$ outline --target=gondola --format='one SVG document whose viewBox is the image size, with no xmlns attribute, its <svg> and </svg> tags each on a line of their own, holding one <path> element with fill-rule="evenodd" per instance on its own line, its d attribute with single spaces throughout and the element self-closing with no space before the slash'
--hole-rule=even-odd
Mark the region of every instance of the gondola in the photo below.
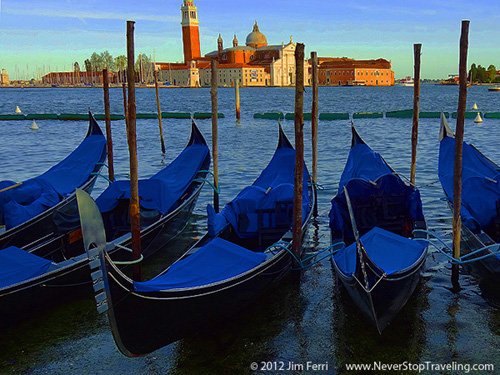
<svg viewBox="0 0 500 375">
<path fill-rule="evenodd" d="M 500 256 L 498 252 L 500 237 L 500 167 L 473 146 L 464 141 L 463 145 L 462 178 L 462 206 L 461 210 L 462 254 L 463 260 L 469 261 L 468 268 L 483 280 L 493 281 L 498 289 L 498 283 L 500 276 Z M 439 162 L 439 178 L 450 207 L 453 208 L 453 190 L 455 147 L 454 133 L 450 128 L 445 117 L 441 115 Z"/>
<path fill-rule="evenodd" d="M 52 292 L 57 299 L 63 293 L 81 284 L 91 287 L 91 280 L 88 268 L 88 259 L 81 238 L 70 246 L 63 246 L 57 241 L 50 241 L 42 246 L 23 249 L 12 246 L 0 251 L 0 323 L 14 319 L 19 315 L 42 302 L 46 304 L 45 297 L 51 297 Z M 210 154 L 207 144 L 193 121 L 191 137 L 188 144 L 175 160 L 152 177 L 139 181 L 141 213 L 141 239 L 144 258 L 165 246 L 185 228 L 204 183 L 210 164 Z M 115 181 L 96 199 L 106 224 L 105 234 L 109 240 L 113 241 L 114 247 L 109 249 L 111 255 L 118 259 L 131 258 L 128 253 L 130 224 L 128 215 L 129 197 L 129 181 Z M 77 227 L 80 232 L 79 215 L 76 210 Z"/>
<path fill-rule="evenodd" d="M 271 161 L 252 185 L 245 188 L 217 214 L 208 206 L 208 232 L 174 263 L 154 278 L 140 282 L 130 279 L 114 264 L 110 256 L 102 250 L 105 245 L 104 231 L 95 229 L 101 227 L 99 214 L 88 195 L 79 192 L 79 202 L 85 242 L 90 258 L 99 264 L 94 273 L 97 293 L 98 310 L 107 311 L 110 324 L 117 347 L 125 356 L 137 356 L 144 355 L 183 338 L 194 335 L 214 322 L 222 322 L 252 304 L 258 296 L 284 278 L 292 269 L 294 262 L 291 252 L 291 229 L 293 206 L 293 188 L 295 161 L 295 151 L 280 127 L 278 146 Z M 303 229 L 305 230 L 311 218 L 315 197 L 315 190 L 306 168 L 304 168 L 303 183 Z"/>
<path fill-rule="evenodd" d="M 343 242 L 347 245 L 333 254 L 331 259 L 336 274 L 359 309 L 376 327 L 380 334 L 386 328 L 412 295 L 419 281 L 425 262 L 427 251 L 427 242 L 418 240 L 424 235 L 413 233 L 414 229 L 426 229 L 419 192 L 415 187 L 404 182 L 379 154 L 373 151 L 361 138 L 352 125 L 352 143 L 348 159 L 340 180 L 338 194 L 332 199 L 332 207 L 329 215 L 332 243 Z"/>
<path fill-rule="evenodd" d="M 106 141 L 100 128 L 92 114 L 89 111 L 89 126 L 86 136 L 79 146 L 63 160 L 41 175 L 18 184 L 12 181 L 0 181 L 0 225 L 5 225 L 6 230 L 0 234 L 0 249 L 12 246 L 20 247 L 33 246 L 36 242 L 44 240 L 57 230 L 57 218 L 72 207 L 76 207 L 75 189 L 78 188 L 90 192 L 106 159 Z"/>
</svg>

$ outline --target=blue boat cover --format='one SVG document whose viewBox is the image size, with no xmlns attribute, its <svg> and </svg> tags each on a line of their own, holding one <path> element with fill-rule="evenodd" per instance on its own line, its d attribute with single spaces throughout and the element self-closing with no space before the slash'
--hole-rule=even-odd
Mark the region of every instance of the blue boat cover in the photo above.
<svg viewBox="0 0 500 375">
<path fill-rule="evenodd" d="M 44 274 L 44 273 L 48 272 L 52 265 L 52 262 L 46 259 L 37 256 L 13 246 L 2 250 L 0 250 L 0 289 Z"/>
<path fill-rule="evenodd" d="M 394 274 L 411 266 L 419 259 L 426 250 L 427 245 L 425 241 L 412 240 L 393 233 L 377 227 L 375 227 L 363 235 L 360 240 L 367 254 L 373 263 L 375 264 L 388 275 Z M 356 242 L 341 250 L 332 256 L 339 269 L 346 275 L 349 276 L 353 275 L 356 270 Z"/>
<path fill-rule="evenodd" d="M 424 219 L 419 190 L 408 185 L 392 170 L 379 153 L 375 152 L 359 138 L 353 129 L 353 140 L 357 137 L 360 141 L 354 143 L 350 151 L 346 165 L 340 180 L 338 193 L 333 199 L 329 216 L 332 233 L 341 238 L 347 243 L 351 243 L 354 239 L 350 218 L 345 197 L 344 186 L 348 190 L 360 233 L 362 234 L 375 226 L 384 226 L 384 221 L 391 217 L 393 222 L 398 217 L 408 219 L 400 224 L 405 227 L 404 231 L 411 232 L 413 228 L 412 222 Z"/>
<path fill-rule="evenodd" d="M 58 203 L 77 188 L 85 184 L 99 163 L 104 161 L 106 141 L 97 124 L 91 124 L 91 131 L 78 147 L 62 161 L 41 175 L 25 181 L 18 187 L 0 193 L 0 223 L 5 225 L 9 229 L 21 224 L 38 215 Z M 0 186 L 6 187 L 14 183 L 7 181 L 2 181 Z"/>
<path fill-rule="evenodd" d="M 293 208 L 295 158 L 295 151 L 280 127 L 280 140 L 277 148 L 270 162 L 253 184 L 240 191 L 236 198 L 227 204 L 220 213 L 216 214 L 210 206 L 207 208 L 209 235 L 214 236 L 229 223 L 240 238 L 251 238 L 256 236 L 260 227 L 265 229 L 290 227 L 292 223 L 291 213 Z M 302 215 L 303 222 L 305 221 L 310 210 L 310 201 L 308 185 L 310 179 L 308 170 L 304 165 L 303 180 L 303 192 Z M 259 215 L 262 221 L 259 224 Z"/>
<path fill-rule="evenodd" d="M 140 292 L 154 292 L 158 291 L 182 288 L 197 287 L 214 283 L 234 277 L 250 270 L 254 268 L 266 260 L 266 254 L 253 252 L 223 239 L 216 237 L 199 249 L 198 251 L 175 263 L 164 273 L 148 281 L 142 282 L 134 282 L 134 290 Z"/>
<path fill-rule="evenodd" d="M 209 149 L 200 133 L 198 138 L 192 136 L 191 141 L 186 148 L 170 164 L 148 179 L 139 180 L 139 190 L 140 206 L 145 209 L 156 210 L 162 214 L 168 213 L 173 207 L 189 186 L 200 170 L 209 154 Z M 96 200 L 97 205 L 102 213 L 112 211 L 118 204 L 120 200 L 126 199 L 130 199 L 130 182 L 127 180 L 113 182 Z"/>
<path fill-rule="evenodd" d="M 500 170 L 498 166 L 486 157 L 479 151 L 475 147 L 464 142 L 463 145 L 462 180 L 462 206 L 461 211 L 462 221 L 469 229 L 475 233 L 479 233 L 482 228 L 484 230 L 493 225 L 498 214 L 497 209 L 497 205 L 500 201 Z M 439 165 L 438 169 L 439 177 L 444 191 L 450 202 L 453 202 L 453 190 L 455 143 L 455 137 L 445 136 L 440 142 Z"/>
</svg>

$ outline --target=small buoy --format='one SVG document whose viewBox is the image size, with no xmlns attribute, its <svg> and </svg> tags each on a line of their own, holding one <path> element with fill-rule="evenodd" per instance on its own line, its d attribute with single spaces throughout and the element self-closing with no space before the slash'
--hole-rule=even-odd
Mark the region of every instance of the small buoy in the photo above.
<svg viewBox="0 0 500 375">
<path fill-rule="evenodd" d="M 39 130 L 39 126 L 37 124 L 35 120 L 34 119 L 31 126 L 31 130 Z"/>
<path fill-rule="evenodd" d="M 19 106 L 16 106 L 15 113 L 22 113 L 22 112 Z"/>
<path fill-rule="evenodd" d="M 483 119 L 481 117 L 479 112 L 478 112 L 476 117 L 474 121 L 476 123 L 482 123 L 483 121 Z"/>
<path fill-rule="evenodd" d="M 477 110 L 478 108 L 477 103 L 474 103 L 472 107 L 473 110 Z"/>
</svg>

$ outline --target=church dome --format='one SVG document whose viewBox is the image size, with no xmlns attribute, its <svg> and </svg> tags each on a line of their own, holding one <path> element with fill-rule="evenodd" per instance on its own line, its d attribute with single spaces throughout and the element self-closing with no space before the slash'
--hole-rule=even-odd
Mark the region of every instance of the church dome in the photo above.
<svg viewBox="0 0 500 375">
<path fill-rule="evenodd" d="M 265 35 L 259 31 L 258 25 L 256 20 L 253 27 L 253 31 L 249 34 L 248 35 L 246 39 L 246 45 L 250 47 L 257 48 L 267 46 L 267 39 Z"/>
</svg>

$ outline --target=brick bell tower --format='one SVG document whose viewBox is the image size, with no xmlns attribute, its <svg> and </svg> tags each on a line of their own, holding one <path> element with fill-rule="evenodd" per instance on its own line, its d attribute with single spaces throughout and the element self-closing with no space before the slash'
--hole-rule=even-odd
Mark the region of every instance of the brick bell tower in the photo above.
<svg viewBox="0 0 500 375">
<path fill-rule="evenodd" d="M 201 57 L 198 16 L 196 7 L 193 0 L 184 0 L 181 8 L 182 22 L 181 21 L 182 29 L 184 58 L 186 64 Z"/>
</svg>

